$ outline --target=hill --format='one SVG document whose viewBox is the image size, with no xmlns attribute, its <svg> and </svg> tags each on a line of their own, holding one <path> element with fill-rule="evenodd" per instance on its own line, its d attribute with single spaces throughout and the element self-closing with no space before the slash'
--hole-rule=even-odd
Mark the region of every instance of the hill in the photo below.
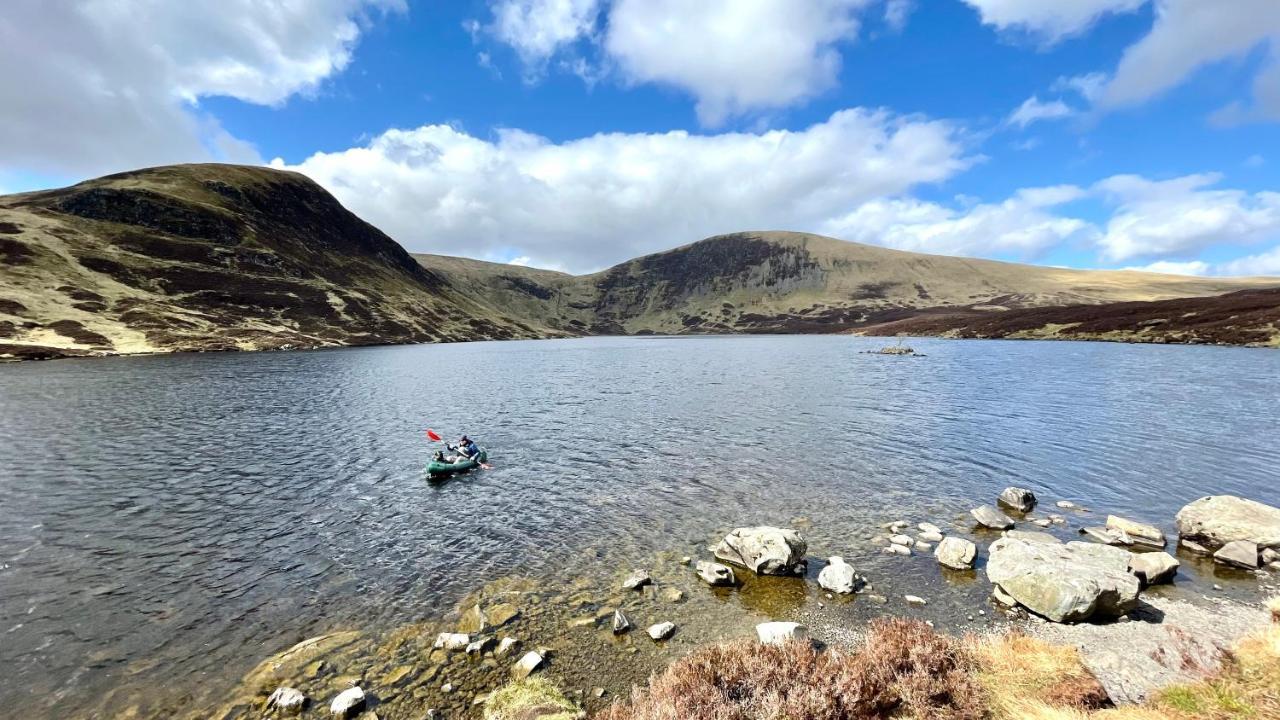
<svg viewBox="0 0 1280 720">
<path fill-rule="evenodd" d="M 393 240 L 342 207 L 329 193 L 303 175 L 264 168 L 206 164 L 154 168 L 112 175 L 62 189 L 0 197 L 0 257 L 4 287 L 0 291 L 0 354 L 23 357 L 194 350 L 261 349 L 528 337 L 547 334 L 502 318 L 489 318 L 463 296 L 454 296 L 446 280 L 421 266 Z"/>
<path fill-rule="evenodd" d="M 1280 286 L 1280 278 L 1204 278 L 1126 271 L 1079 270 L 913 253 L 792 232 L 756 232 L 717 236 L 668 251 L 633 259 L 596 274 L 576 276 L 428 255 L 415 256 L 422 265 L 455 283 L 465 283 L 475 288 L 475 301 L 528 322 L 566 331 L 602 334 L 831 332 L 884 326 L 897 320 L 952 311 L 971 318 L 1020 309 L 1214 296 L 1243 289 Z"/>
</svg>

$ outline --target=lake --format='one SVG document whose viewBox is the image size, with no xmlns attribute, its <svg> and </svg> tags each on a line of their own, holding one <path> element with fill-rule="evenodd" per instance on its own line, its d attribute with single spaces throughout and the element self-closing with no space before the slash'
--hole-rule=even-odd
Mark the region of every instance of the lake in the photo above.
<svg viewBox="0 0 1280 720">
<path fill-rule="evenodd" d="M 1229 492 L 1280 506 L 1280 354 L 1267 350 L 1054 342 L 911 340 L 923 358 L 860 354 L 886 341 L 842 336 L 615 338 L 370 348 L 285 353 L 177 355 L 0 365 L 0 676 L 0 707 L 26 707 L 33 718 L 88 715 L 112 692 L 121 708 L 135 695 L 216 693 L 263 658 L 305 637 L 337 628 L 387 628 L 443 612 L 483 582 L 512 573 L 554 575 L 571 566 L 608 574 L 662 552 L 694 554 L 732 526 L 797 523 L 809 540 L 812 558 L 842 553 L 873 581 L 931 586 L 941 582 L 931 557 L 904 559 L 879 554 L 872 537 L 886 521 L 940 519 L 963 524 L 965 512 L 1011 484 L 1032 488 L 1046 505 L 1068 498 L 1094 509 L 1093 524 L 1110 511 L 1152 521 L 1171 533 L 1174 512 L 1196 497 Z M 427 483 L 422 470 L 434 447 L 423 435 L 428 426 L 451 437 L 466 432 L 487 448 L 495 468 L 443 483 Z M 928 606 L 945 623 L 986 594 L 985 580 Z M 1178 588 L 1213 582 L 1211 568 L 1187 566 Z"/>
</svg>

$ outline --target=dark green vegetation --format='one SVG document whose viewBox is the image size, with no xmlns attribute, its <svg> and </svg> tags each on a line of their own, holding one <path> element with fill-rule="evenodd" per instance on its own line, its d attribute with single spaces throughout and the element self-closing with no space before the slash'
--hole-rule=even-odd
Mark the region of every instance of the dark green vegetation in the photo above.
<svg viewBox="0 0 1280 720">
<path fill-rule="evenodd" d="M 63 189 L 0 197 L 0 357 L 21 358 L 193 350 L 239 350 L 613 334 L 898 332 L 1276 344 L 1275 294 L 1248 295 L 1252 309 L 1242 314 L 1212 297 L 1235 291 L 1280 285 L 1276 279 L 1205 279 L 1119 271 L 1079 271 L 902 252 L 798 233 L 762 232 L 719 236 L 582 276 L 449 257 L 407 254 L 396 242 L 345 209 L 321 187 L 299 174 L 263 168 L 221 165 L 184 165 L 120 173 Z M 1133 313 L 1132 302 L 1178 300 L 1178 318 Z M 1212 332 L 1193 332 L 1184 326 L 1198 314 L 1213 313 Z"/>
</svg>

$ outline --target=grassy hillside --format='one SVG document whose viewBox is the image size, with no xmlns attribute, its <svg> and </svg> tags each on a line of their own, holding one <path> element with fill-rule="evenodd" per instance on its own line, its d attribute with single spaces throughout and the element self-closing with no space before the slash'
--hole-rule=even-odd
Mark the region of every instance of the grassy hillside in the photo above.
<svg viewBox="0 0 1280 720">
<path fill-rule="evenodd" d="M 763 232 L 718 236 L 668 251 L 634 259 L 593 275 L 575 276 L 419 254 L 418 261 L 454 284 L 472 286 L 476 301 L 528 323 L 542 323 L 555 328 L 596 333 L 832 332 L 883 325 L 889 322 L 945 310 L 979 316 L 1023 308 L 1160 300 L 1209 296 L 1245 289 L 1280 285 L 1280 279 L 1201 278 L 1126 271 L 1073 270 L 905 252 L 801 233 Z"/>
<path fill-rule="evenodd" d="M 488 317 L 463 296 L 453 296 L 446 280 L 419 265 L 393 240 L 343 208 L 331 195 L 302 175 L 263 168 L 222 165 L 183 165 L 116 174 L 63 189 L 0 197 L 0 354 L 18 357 L 189 350 L 262 349 L 542 336 L 542 332 L 505 319 Z"/>
</svg>

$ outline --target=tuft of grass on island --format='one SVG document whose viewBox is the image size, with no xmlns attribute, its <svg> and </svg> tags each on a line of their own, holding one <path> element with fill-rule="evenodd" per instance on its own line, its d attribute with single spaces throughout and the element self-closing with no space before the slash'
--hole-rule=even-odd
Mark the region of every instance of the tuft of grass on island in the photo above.
<svg viewBox="0 0 1280 720">
<path fill-rule="evenodd" d="M 0 360 L 194 351 L 239 351 L 599 335 L 766 333 L 843 333 L 1280 346 L 1280 278 L 1201 278 L 1130 271 L 1078 270 L 904 252 L 803 233 L 750 231 L 716 236 L 581 276 L 452 257 L 409 253 L 391 238 L 344 208 L 323 188 L 299 173 L 236 165 L 198 164 L 151 168 L 111 175 L 65 188 L 0 197 Z"/>
<path fill-rule="evenodd" d="M 1097 512 L 1064 498 L 1043 509 L 1028 489 L 1011 487 L 957 521 L 890 519 L 875 540 L 883 553 L 926 558 L 959 583 L 987 583 L 991 597 L 947 632 L 925 616 L 932 599 L 902 592 L 896 578 L 864 578 L 855 557 L 814 558 L 800 529 L 767 526 L 735 528 L 699 555 L 658 554 L 647 568 L 618 567 L 607 582 L 568 563 L 561 578 L 498 578 L 459 602 L 451 612 L 381 634 L 341 631 L 309 639 L 261 662 L 217 708 L 133 706 L 124 716 L 244 718 L 294 714 L 390 720 L 426 718 L 660 720 L 856 719 L 891 718 L 1135 720 L 1280 717 L 1280 509 L 1234 496 L 1209 496 L 1188 504 L 1173 519 L 1173 540 L 1158 525 Z M 1169 598 L 1158 591 L 1177 578 L 1182 562 L 1207 562 L 1222 569 L 1222 581 L 1250 587 L 1256 600 L 1218 598 L 1222 586 L 1202 587 L 1199 601 Z M 788 600 L 816 583 L 824 601 L 799 613 Z M 875 610 L 856 625 L 826 608 L 863 604 Z"/>
</svg>

